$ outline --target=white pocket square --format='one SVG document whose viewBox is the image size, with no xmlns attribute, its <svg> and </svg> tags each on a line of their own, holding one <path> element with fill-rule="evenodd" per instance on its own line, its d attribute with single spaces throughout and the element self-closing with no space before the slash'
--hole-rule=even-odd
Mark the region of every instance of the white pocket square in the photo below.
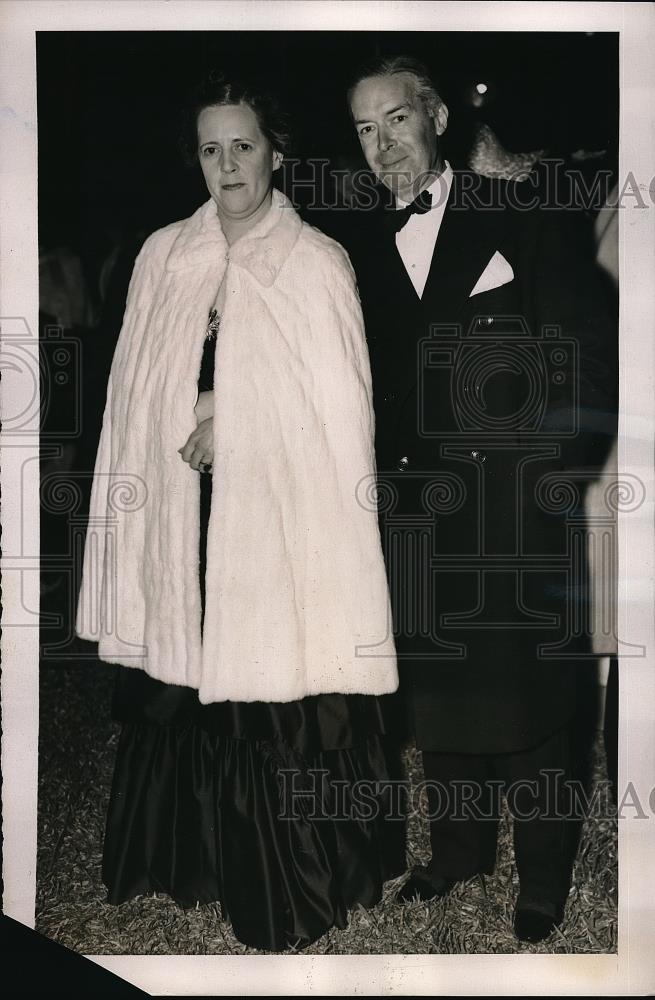
<svg viewBox="0 0 655 1000">
<path fill-rule="evenodd" d="M 500 252 L 496 251 L 484 270 L 470 294 L 469 297 L 485 292 L 502 285 L 508 283 L 514 279 L 514 273 L 512 267 Z"/>
</svg>

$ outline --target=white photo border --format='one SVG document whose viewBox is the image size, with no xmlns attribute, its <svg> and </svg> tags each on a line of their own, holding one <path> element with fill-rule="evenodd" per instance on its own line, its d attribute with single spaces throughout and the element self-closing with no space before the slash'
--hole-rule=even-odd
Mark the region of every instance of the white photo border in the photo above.
<svg viewBox="0 0 655 1000">
<path fill-rule="evenodd" d="M 628 197 L 620 214 L 620 377 L 619 472 L 640 476 L 648 498 L 638 511 L 619 517 L 619 635 L 647 648 L 644 660 L 631 660 L 620 678 L 619 793 L 630 786 L 651 806 L 647 820 L 626 814 L 619 824 L 619 942 L 617 955 L 573 955 L 205 956 L 86 956 L 149 993 L 164 995 L 341 995 L 358 994 L 473 995 L 642 995 L 655 989 L 655 724 L 655 679 L 653 463 L 655 427 L 655 139 L 651 110 L 655 101 L 655 6 L 650 3 L 609 3 L 359 2 L 256 0 L 235 3 L 227 0 L 124 0 L 120 3 L 0 0 L 3 52 L 1 64 L 0 208 L 2 227 L 0 286 L 3 350 L 22 322 L 34 338 L 24 349 L 38 362 L 37 148 L 35 31 L 237 30 L 612 31 L 620 32 L 620 179 L 633 173 L 648 209 Z M 29 434 L 17 439 L 5 427 L 0 442 L 2 459 L 3 627 L 2 638 L 4 913 L 30 927 L 34 927 L 37 812 L 38 680 L 38 625 L 26 608 L 38 608 L 38 408 L 30 398 Z M 1 406 L 4 418 L 19 411 L 35 388 L 10 371 L 3 378 Z"/>
</svg>

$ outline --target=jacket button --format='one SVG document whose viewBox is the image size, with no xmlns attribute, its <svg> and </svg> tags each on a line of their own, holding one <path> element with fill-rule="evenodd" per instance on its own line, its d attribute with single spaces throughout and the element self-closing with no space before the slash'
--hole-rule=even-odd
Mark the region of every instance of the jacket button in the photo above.
<svg viewBox="0 0 655 1000">
<path fill-rule="evenodd" d="M 409 460 L 406 455 L 398 460 L 397 467 L 398 471 L 402 472 L 406 470 L 409 464 Z"/>
<path fill-rule="evenodd" d="M 471 450 L 470 454 L 472 458 L 480 463 L 485 462 L 487 457 L 485 452 L 478 450 Z"/>
</svg>

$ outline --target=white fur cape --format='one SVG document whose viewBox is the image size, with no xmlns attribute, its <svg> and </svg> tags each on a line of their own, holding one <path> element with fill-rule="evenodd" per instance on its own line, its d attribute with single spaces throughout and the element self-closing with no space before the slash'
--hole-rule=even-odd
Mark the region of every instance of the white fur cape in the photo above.
<svg viewBox="0 0 655 1000">
<path fill-rule="evenodd" d="M 371 487 L 374 471 L 371 377 L 359 302 L 349 258 L 338 244 L 302 222 L 285 196 L 274 191 L 271 211 L 245 236 L 228 248 L 213 201 L 207 202 L 188 219 L 159 230 L 147 240 L 137 260 L 112 367 L 95 470 L 76 630 L 82 638 L 98 641 L 101 660 L 140 668 L 163 682 L 198 688 L 200 701 L 287 701 L 327 692 L 379 694 L 395 691 L 398 683 L 387 584 Z M 212 504 L 208 535 L 205 631 L 201 642 L 198 560 L 199 530 L 199 475 L 177 453 L 195 427 L 196 386 L 208 315 L 224 277 L 226 293 L 216 352 Z"/>
</svg>

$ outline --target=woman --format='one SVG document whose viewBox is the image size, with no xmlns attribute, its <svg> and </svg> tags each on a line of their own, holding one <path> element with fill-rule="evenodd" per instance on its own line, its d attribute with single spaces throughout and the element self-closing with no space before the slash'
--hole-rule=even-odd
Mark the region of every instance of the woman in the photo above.
<svg viewBox="0 0 655 1000">
<path fill-rule="evenodd" d="M 310 943 L 334 925 L 344 927 L 350 906 L 378 902 L 383 881 L 403 873 L 403 824 L 387 820 L 391 780 L 401 776 L 385 744 L 397 675 L 376 509 L 364 499 L 374 471 L 370 374 L 359 303 L 350 264 L 343 248 L 304 223 L 271 181 L 284 154 L 284 135 L 270 99 L 238 84 L 211 79 L 193 107 L 197 153 L 211 198 L 188 219 L 153 233 L 138 256 L 112 368 L 95 472 L 77 623 L 78 635 L 99 641 L 99 658 L 119 665 L 113 713 L 123 724 L 107 821 L 103 873 L 113 903 L 150 891 L 165 891 L 185 907 L 218 899 L 240 941 L 269 951 Z"/>
</svg>

